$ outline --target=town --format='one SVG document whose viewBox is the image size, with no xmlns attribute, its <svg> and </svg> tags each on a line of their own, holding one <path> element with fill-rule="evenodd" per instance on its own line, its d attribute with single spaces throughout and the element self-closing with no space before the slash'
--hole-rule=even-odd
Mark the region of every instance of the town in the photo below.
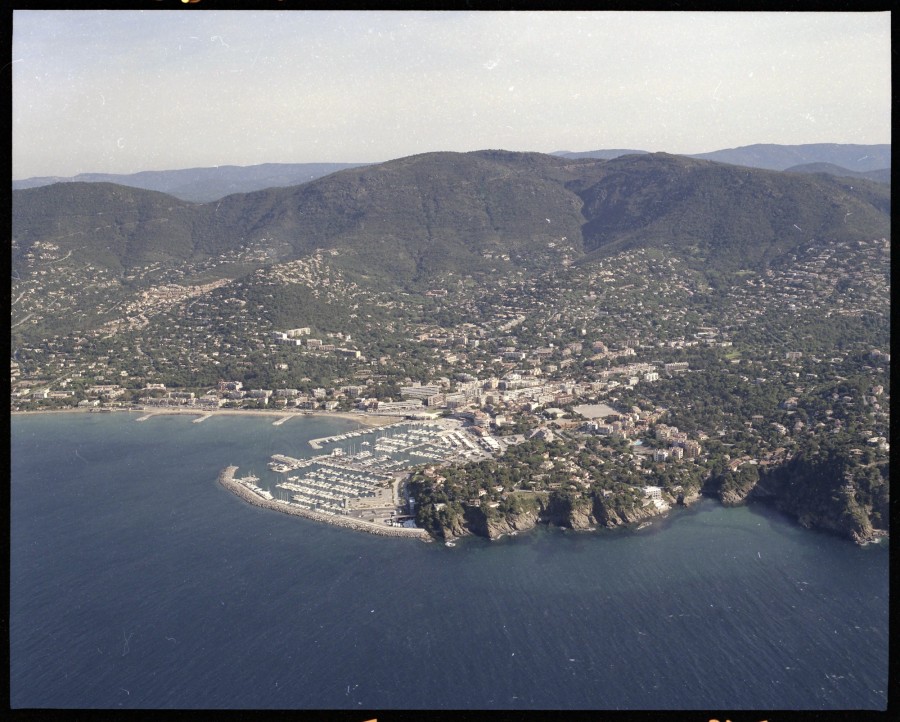
<svg viewBox="0 0 900 722">
<path fill-rule="evenodd" d="M 863 470 L 886 468 L 889 445 L 889 241 L 881 239 L 816 246 L 762 272 L 741 271 L 719 279 L 658 248 L 624 251 L 589 265 L 572 264 L 573 250 L 563 237 L 548 246 L 539 271 L 525 273 L 508 254 L 486 255 L 489 272 L 471 275 L 448 273 L 417 292 L 366 285 L 341 264 L 343 251 L 322 249 L 306 259 L 266 265 L 233 280 L 214 272 L 263 262 L 256 246 L 195 267 L 146 267 L 133 273 L 154 278 L 150 288 L 128 296 L 120 284 L 94 268 L 81 289 L 50 246 L 28 260 L 36 268 L 27 281 L 14 283 L 11 411 L 69 408 L 114 409 L 270 410 L 279 413 L 350 412 L 418 421 L 456 420 L 487 456 L 476 460 L 454 455 L 433 463 L 407 464 L 419 520 L 435 532 L 461 531 L 467 508 L 492 517 L 535 501 L 546 514 L 549 497 L 616 499 L 608 514 L 594 506 L 583 525 L 616 525 L 655 514 L 696 497 L 715 478 L 723 500 L 742 500 L 736 480 L 788 461 L 813 442 L 846 440 Z M 56 305 L 106 291 L 105 297 L 77 307 L 96 316 L 93 327 L 68 331 L 41 326 Z M 876 473 L 855 502 L 878 527 L 888 487 Z M 542 457 L 512 475 L 515 453 Z M 409 514 L 409 506 L 398 497 L 394 512 Z"/>
</svg>

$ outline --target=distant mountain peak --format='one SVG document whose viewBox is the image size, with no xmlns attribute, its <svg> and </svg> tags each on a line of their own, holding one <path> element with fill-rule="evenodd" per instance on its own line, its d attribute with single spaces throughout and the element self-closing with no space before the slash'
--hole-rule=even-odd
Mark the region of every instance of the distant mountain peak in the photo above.
<svg viewBox="0 0 900 722">
<path fill-rule="evenodd" d="M 830 163 L 857 172 L 863 172 L 891 168 L 891 144 L 869 145 L 829 143 L 786 145 L 761 143 L 697 154 L 678 154 L 687 157 L 771 170 L 783 170 L 804 163 Z M 644 154 L 648 151 L 610 149 L 582 152 L 559 152 L 554 155 L 576 158 L 596 158 L 609 159 L 631 154 Z"/>
<path fill-rule="evenodd" d="M 285 187 L 299 185 L 338 171 L 362 166 L 367 164 L 336 163 L 267 163 L 250 166 L 224 165 L 161 171 L 143 171 L 131 174 L 82 173 L 72 177 L 38 177 L 13 181 L 13 190 L 19 190 L 63 182 L 107 182 L 142 189 L 163 192 L 181 199 L 196 202 L 209 202 L 234 193 L 243 193 L 275 187 Z"/>
</svg>

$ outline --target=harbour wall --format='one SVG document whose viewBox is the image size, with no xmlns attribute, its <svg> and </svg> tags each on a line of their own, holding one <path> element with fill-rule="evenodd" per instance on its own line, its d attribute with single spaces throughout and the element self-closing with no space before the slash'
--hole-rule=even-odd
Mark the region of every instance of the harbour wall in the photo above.
<svg viewBox="0 0 900 722">
<path fill-rule="evenodd" d="M 342 516 L 324 514 L 293 505 L 272 501 L 263 498 L 246 487 L 234 478 L 238 467 L 230 466 L 222 470 L 217 478 L 221 485 L 245 501 L 252 505 L 338 526 L 383 536 L 415 538 L 425 541 L 431 541 L 431 537 L 423 528 L 388 527 Z"/>
</svg>

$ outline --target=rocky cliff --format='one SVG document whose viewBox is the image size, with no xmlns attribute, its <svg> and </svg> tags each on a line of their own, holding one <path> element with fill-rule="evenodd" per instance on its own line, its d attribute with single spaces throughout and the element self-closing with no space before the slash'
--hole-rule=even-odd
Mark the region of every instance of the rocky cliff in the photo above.
<svg viewBox="0 0 900 722">
<path fill-rule="evenodd" d="M 688 506 L 699 501 L 702 497 L 700 489 L 694 488 L 690 489 L 678 494 L 676 498 L 676 504 L 684 506 Z"/>
<path fill-rule="evenodd" d="M 486 521 L 485 531 L 484 535 L 491 539 L 496 539 L 504 535 L 532 529 L 540 522 L 539 516 L 535 513 L 527 513 L 505 515 L 492 518 Z"/>
<path fill-rule="evenodd" d="M 447 540 L 469 535 L 482 536 L 491 539 L 496 539 L 504 535 L 531 530 L 540 523 L 576 530 L 593 530 L 600 526 L 611 528 L 637 523 L 665 512 L 652 504 L 627 506 L 610 501 L 599 495 L 579 496 L 564 494 L 536 495 L 532 508 L 514 512 L 471 506 L 465 508 L 461 518 L 455 517 L 453 522 L 442 527 L 440 534 Z"/>
<path fill-rule="evenodd" d="M 620 504 L 612 504 L 599 497 L 594 503 L 594 515 L 599 524 L 608 528 L 613 528 L 629 524 L 634 524 L 664 513 L 653 504 L 627 506 Z"/>
<path fill-rule="evenodd" d="M 781 465 L 760 470 L 757 466 L 746 464 L 736 469 L 710 478 L 704 488 L 705 492 L 716 496 L 725 505 L 735 505 L 750 501 L 761 501 L 773 504 L 779 510 L 793 517 L 804 527 L 822 530 L 848 538 L 859 544 L 868 543 L 888 534 L 889 506 L 888 466 L 858 463 L 852 455 L 837 449 L 799 453 Z"/>
</svg>

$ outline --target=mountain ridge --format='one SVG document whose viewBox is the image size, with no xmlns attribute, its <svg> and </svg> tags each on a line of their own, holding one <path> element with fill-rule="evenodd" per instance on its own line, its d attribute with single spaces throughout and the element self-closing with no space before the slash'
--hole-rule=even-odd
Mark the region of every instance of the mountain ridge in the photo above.
<svg viewBox="0 0 900 722">
<path fill-rule="evenodd" d="M 549 256 L 587 262 L 617 248 L 668 246 L 681 249 L 702 266 L 727 271 L 763 265 L 798 245 L 822 238 L 890 237 L 890 193 L 887 187 L 865 180 L 766 171 L 667 154 L 633 155 L 604 160 L 490 150 L 467 153 L 427 153 L 365 167 L 343 170 L 302 185 L 230 195 L 212 203 L 192 204 L 158 192 L 105 184 L 65 183 L 13 192 L 13 265 L 38 242 L 54 243 L 84 259 L 123 269 L 149 259 L 181 259 L 221 253 L 251 242 L 264 246 L 272 261 L 304 257 L 317 248 L 335 249 L 348 269 L 394 282 L 425 281 L 442 272 L 459 272 L 496 265 L 490 258 L 507 256 L 514 266 L 540 266 Z"/>
<path fill-rule="evenodd" d="M 677 154 L 685 157 L 769 170 L 783 171 L 798 165 L 812 163 L 829 163 L 856 172 L 882 171 L 891 167 L 891 144 L 853 144 L 819 143 L 793 145 L 771 144 L 756 144 L 696 154 Z M 628 154 L 646 154 L 644 150 L 598 150 L 596 151 L 574 152 L 566 151 L 553 153 L 560 156 L 581 158 L 588 157 L 608 159 Z"/>
<path fill-rule="evenodd" d="M 47 176 L 13 180 L 12 190 L 21 190 L 63 182 L 108 182 L 167 193 L 183 200 L 195 202 L 210 202 L 235 193 L 244 193 L 271 188 L 298 185 L 343 170 L 379 164 L 373 163 L 267 163 L 248 166 L 229 165 L 157 171 L 143 171 L 132 174 L 84 173 L 68 177 Z M 758 144 L 683 156 L 771 170 L 788 170 L 794 166 L 812 163 L 828 163 L 855 172 L 878 172 L 881 177 L 873 178 L 883 182 L 890 169 L 890 145 L 825 144 L 792 145 Z M 547 155 L 578 159 L 590 158 L 610 160 L 620 156 L 648 154 L 646 150 L 628 149 L 607 149 L 583 152 L 556 151 Z M 861 162 L 861 157 L 869 158 L 868 162 Z"/>
<path fill-rule="evenodd" d="M 47 176 L 13 180 L 13 190 L 21 190 L 58 183 L 87 182 L 104 182 L 166 193 L 182 200 L 201 203 L 217 200 L 227 195 L 240 192 L 245 193 L 272 187 L 283 187 L 302 184 L 337 171 L 367 165 L 352 163 L 267 163 L 248 166 L 227 165 L 158 171 L 143 171 L 131 174 L 95 173 L 84 173 L 67 177 Z"/>
<path fill-rule="evenodd" d="M 819 162 L 798 164 L 785 169 L 784 172 L 789 173 L 821 173 L 832 176 L 865 179 L 884 184 L 890 185 L 891 181 L 891 172 L 890 168 L 866 171 L 854 171 L 832 163 Z"/>
</svg>

